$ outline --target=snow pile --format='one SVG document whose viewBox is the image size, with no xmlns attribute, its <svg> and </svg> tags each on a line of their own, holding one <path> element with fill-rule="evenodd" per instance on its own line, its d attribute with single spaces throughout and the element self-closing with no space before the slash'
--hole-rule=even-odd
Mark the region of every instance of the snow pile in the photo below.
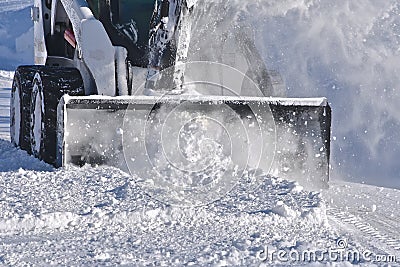
<svg viewBox="0 0 400 267">
<path fill-rule="evenodd" d="M 5 12 L 14 11 L 26 8 L 27 7 L 31 7 L 29 6 L 33 5 L 33 0 L 6 0 L 8 1 L 4 1 L 0 2 L 0 12 Z"/>
<path fill-rule="evenodd" d="M 184 264 L 203 265 L 211 264 L 246 265 L 256 265 L 261 263 L 258 255 L 265 245 L 271 245 L 282 249 L 294 246 L 293 239 L 313 247 L 322 237 L 330 234 L 327 223 L 326 210 L 319 194 L 305 192 L 295 183 L 270 177 L 258 172 L 252 171 L 243 176 L 237 186 L 223 198 L 206 206 L 187 208 L 172 207 L 148 196 L 135 182 L 136 178 L 126 174 L 116 168 L 102 167 L 71 167 L 64 169 L 54 170 L 25 154 L 14 153 L 9 160 L 5 159 L 14 148 L 4 140 L 0 146 L 1 162 L 10 163 L 15 161 L 36 167 L 32 171 L 10 166 L 8 171 L 0 174 L 0 235 L 3 241 L 0 247 L 2 254 L 1 260 L 3 264 L 44 264 L 93 265 L 105 263 L 111 264 L 160 265 L 179 266 Z M 2 171 L 7 167 L 1 166 Z"/>
<path fill-rule="evenodd" d="M 53 169 L 53 167 L 45 163 L 40 161 L 32 156 L 29 156 L 27 152 L 19 149 L 11 145 L 11 143 L 7 141 L 0 139 L 0 173 L 6 173 L 10 171 L 16 171 L 20 170 L 23 171 L 28 170 L 45 171 L 49 171 Z"/>
<path fill-rule="evenodd" d="M 33 23 L 30 17 L 30 7 L 33 3 L 29 1 L 10 1 L 0 2 L 0 53 L 1 69 L 13 71 L 18 65 L 27 64 L 33 64 Z"/>
<path fill-rule="evenodd" d="M 33 28 L 32 26 L 28 31 L 24 33 L 20 36 L 16 38 L 15 42 L 16 50 L 17 53 L 20 54 L 26 55 L 26 58 L 30 59 L 29 58 L 32 54 L 34 50 L 33 43 L 32 41 L 34 37 L 34 33 Z"/>
<path fill-rule="evenodd" d="M 0 70 L 0 88 L 11 88 L 13 76 L 13 72 L 10 71 Z M 6 98 L 9 99 L 9 97 Z"/>
</svg>

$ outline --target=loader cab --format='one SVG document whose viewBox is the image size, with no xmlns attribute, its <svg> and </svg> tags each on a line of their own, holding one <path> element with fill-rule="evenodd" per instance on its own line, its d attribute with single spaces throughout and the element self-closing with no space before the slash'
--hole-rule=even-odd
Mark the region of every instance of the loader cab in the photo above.
<svg viewBox="0 0 400 267">
<path fill-rule="evenodd" d="M 126 48 L 128 52 L 128 58 L 132 65 L 145 68 L 148 63 L 148 45 L 151 19 L 155 8 L 155 4 L 156 0 L 87 0 L 89 7 L 96 18 L 101 21 L 108 34 L 110 39 L 114 46 L 122 46 Z"/>
<path fill-rule="evenodd" d="M 45 0 L 43 7 L 44 10 L 43 15 L 43 25 L 47 52 L 49 57 L 57 57 L 62 58 L 73 59 L 76 51 L 76 44 L 71 22 L 68 17 L 64 7 L 60 1 Z"/>
</svg>

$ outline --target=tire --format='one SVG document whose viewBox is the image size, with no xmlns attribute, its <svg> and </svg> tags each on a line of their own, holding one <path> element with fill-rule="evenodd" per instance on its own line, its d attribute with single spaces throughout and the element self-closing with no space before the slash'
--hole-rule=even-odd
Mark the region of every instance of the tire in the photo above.
<svg viewBox="0 0 400 267">
<path fill-rule="evenodd" d="M 37 66 L 21 66 L 16 69 L 14 76 L 11 92 L 10 107 L 10 135 L 12 144 L 24 150 L 30 151 L 29 123 L 30 105 L 30 97 L 32 86 L 33 78 L 35 74 L 39 67 Z"/>
<path fill-rule="evenodd" d="M 38 158 L 42 160 L 42 153 L 41 153 L 44 148 L 45 138 L 49 135 L 45 133 L 49 125 L 45 125 L 46 120 L 45 117 L 45 107 L 43 93 L 43 88 L 41 78 L 38 72 L 36 74 L 33 81 L 33 87 L 31 97 L 30 128 L 30 132 L 31 154 Z"/>
<path fill-rule="evenodd" d="M 83 80 L 78 70 L 74 68 L 52 67 L 42 66 L 35 74 L 33 78 L 30 106 L 30 119 L 29 128 L 31 149 L 31 153 L 36 157 L 50 164 L 55 165 L 57 148 L 57 107 L 61 97 L 65 94 L 76 96 L 77 95 L 84 95 Z"/>
</svg>

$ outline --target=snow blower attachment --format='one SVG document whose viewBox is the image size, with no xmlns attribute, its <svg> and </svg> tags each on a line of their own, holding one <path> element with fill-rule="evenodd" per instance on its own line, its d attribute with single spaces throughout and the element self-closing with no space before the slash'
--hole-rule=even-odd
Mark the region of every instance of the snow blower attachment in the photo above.
<svg viewBox="0 0 400 267">
<path fill-rule="evenodd" d="M 196 172 L 197 167 L 206 172 L 212 161 L 216 160 L 216 147 L 220 148 L 223 157 L 228 157 L 232 162 L 231 173 L 249 168 L 259 168 L 265 170 L 270 170 L 271 174 L 290 179 L 295 178 L 310 188 L 320 188 L 326 186 L 329 174 L 330 130 L 331 110 L 325 98 L 300 99 L 253 97 L 211 96 L 167 96 L 161 97 L 143 96 L 121 98 L 93 97 L 65 97 L 59 107 L 58 165 L 75 164 L 105 164 L 118 167 L 136 174 L 140 177 L 153 177 L 168 170 L 177 169 L 181 176 L 189 172 Z M 222 159 L 219 167 L 224 168 Z"/>
<path fill-rule="evenodd" d="M 34 24 L 35 66 L 21 66 L 16 71 L 12 88 L 11 109 L 11 139 L 13 143 L 37 157 L 58 167 L 70 164 L 106 164 L 126 170 L 153 186 L 157 195 L 171 184 L 186 189 L 173 192 L 185 191 L 189 185 L 198 199 L 208 200 L 211 191 L 220 196 L 222 188 L 229 188 L 248 168 L 261 169 L 279 177 L 304 181 L 303 185 L 310 188 L 326 187 L 329 175 L 331 110 L 325 98 L 298 99 L 285 97 L 280 76 L 266 68 L 252 40 L 241 26 L 233 25 L 212 43 L 204 39 L 211 25 L 228 25 L 218 22 L 210 24 L 205 11 L 193 0 L 133 1 L 109 0 L 36 0 L 31 14 Z M 204 194 L 197 191 L 193 185 L 204 185 Z M 208 26 L 201 26 L 202 17 Z M 218 190 L 208 190 L 211 184 Z M 184 197 L 177 194 L 176 201 Z M 214 36 L 218 30 L 212 30 Z"/>
</svg>

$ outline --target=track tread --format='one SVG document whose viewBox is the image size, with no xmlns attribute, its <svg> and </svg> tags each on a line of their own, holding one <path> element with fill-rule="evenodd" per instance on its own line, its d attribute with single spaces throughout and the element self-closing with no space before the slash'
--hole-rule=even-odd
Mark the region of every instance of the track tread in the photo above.
<svg viewBox="0 0 400 267">
<path fill-rule="evenodd" d="M 390 237 L 372 226 L 367 222 L 361 221 L 362 219 L 346 211 L 341 210 L 337 208 L 328 208 L 327 211 L 327 215 L 332 217 L 341 222 L 347 224 L 354 226 L 355 228 L 368 236 L 373 238 L 375 242 L 377 239 L 383 247 L 388 247 L 395 250 L 395 251 L 400 252 L 400 240 Z"/>
</svg>

